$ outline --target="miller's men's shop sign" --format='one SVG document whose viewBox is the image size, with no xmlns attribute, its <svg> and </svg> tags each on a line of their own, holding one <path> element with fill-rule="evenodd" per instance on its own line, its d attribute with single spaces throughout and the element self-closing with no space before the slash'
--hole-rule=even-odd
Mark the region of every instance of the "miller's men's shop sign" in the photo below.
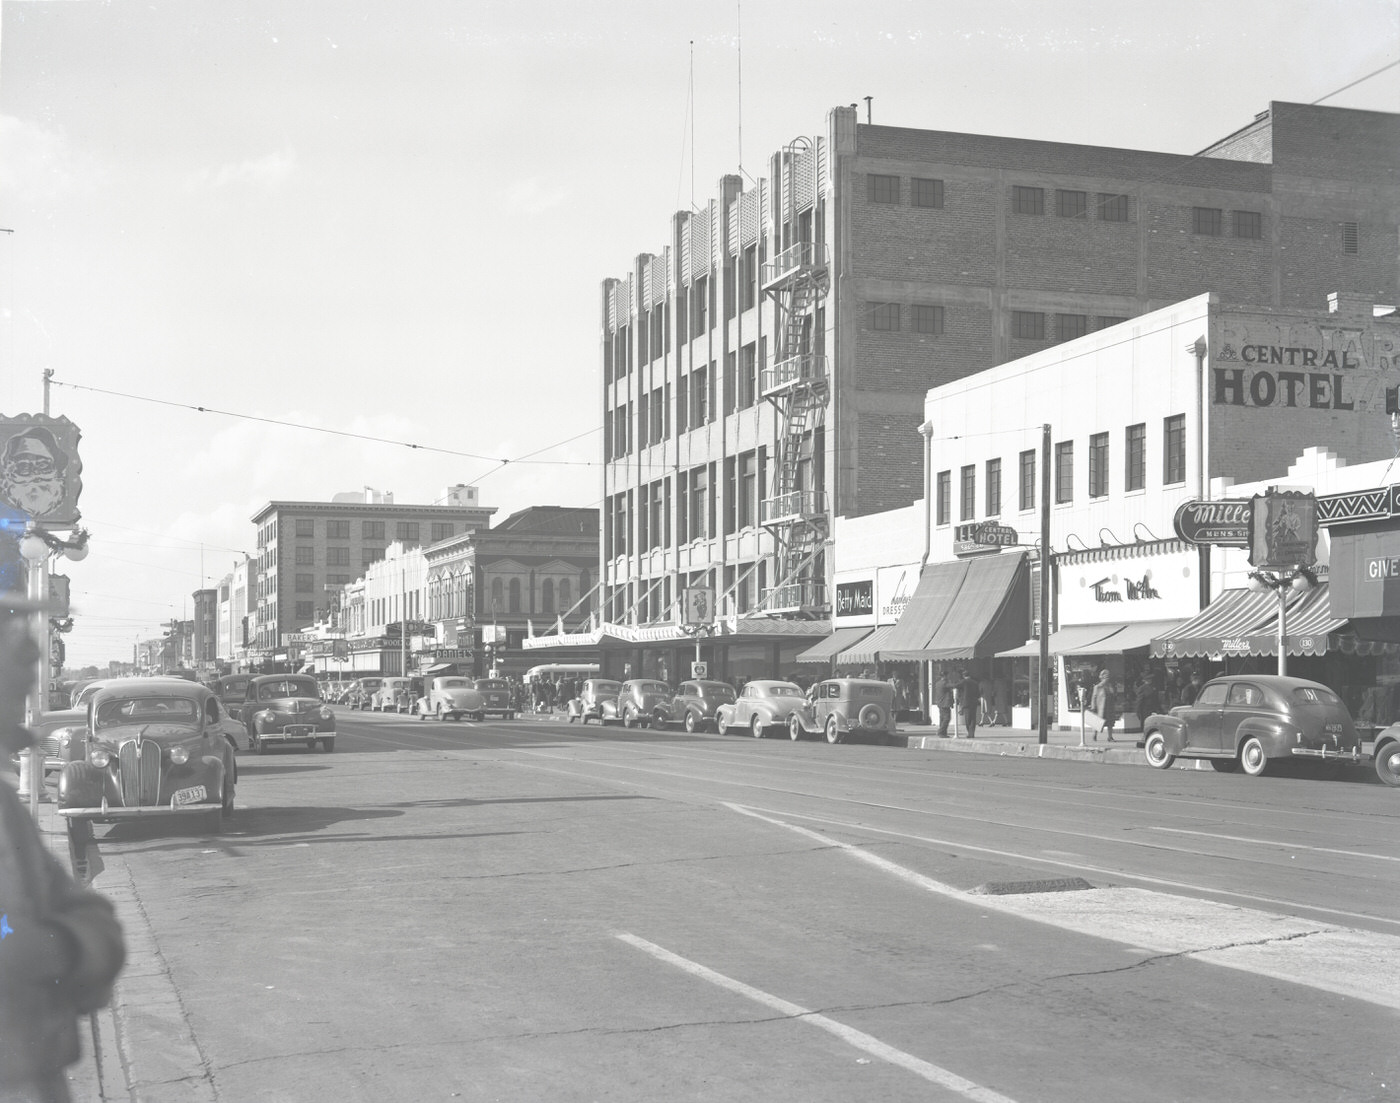
<svg viewBox="0 0 1400 1103">
<path fill-rule="evenodd" d="M 1189 500 L 1178 507 L 1173 522 L 1176 535 L 1188 543 L 1199 545 L 1204 544 L 1245 548 L 1250 546 L 1252 533 L 1253 502 L 1249 499 L 1224 499 L 1216 501 Z"/>
</svg>

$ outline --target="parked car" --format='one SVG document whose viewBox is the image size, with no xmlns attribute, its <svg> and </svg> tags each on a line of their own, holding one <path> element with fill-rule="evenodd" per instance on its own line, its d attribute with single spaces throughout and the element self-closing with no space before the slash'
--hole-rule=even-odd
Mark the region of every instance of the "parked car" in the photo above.
<svg viewBox="0 0 1400 1103">
<path fill-rule="evenodd" d="M 229 716 L 235 720 L 239 720 L 242 707 L 246 699 L 248 686 L 254 675 L 246 674 L 220 676 L 210 683 L 210 688 L 219 698 Z"/>
<path fill-rule="evenodd" d="M 434 715 L 441 721 L 466 717 L 479 720 L 484 718 L 486 703 L 481 693 L 475 689 L 471 679 L 460 676 L 445 676 L 432 679 L 427 692 L 416 703 L 415 710 L 422 720 Z"/>
<path fill-rule="evenodd" d="M 411 713 L 418 694 L 414 693 L 411 679 L 404 677 L 389 677 L 384 679 L 371 697 L 370 709 L 374 711 L 393 711 L 399 713 Z"/>
<path fill-rule="evenodd" d="M 353 710 L 369 710 L 372 706 L 374 697 L 383 683 L 383 678 L 372 677 L 359 679 L 352 683 L 345 695 L 344 703 L 348 705 Z"/>
<path fill-rule="evenodd" d="M 668 712 L 673 692 L 667 683 L 652 679 L 633 679 L 623 682 L 617 700 L 617 711 L 625 727 L 645 727 L 654 722 L 660 727 L 664 724 L 664 719 Z"/>
<path fill-rule="evenodd" d="M 261 755 L 269 745 L 303 741 L 310 751 L 319 743 L 325 752 L 333 752 L 335 744 L 336 724 L 334 711 L 321 700 L 318 684 L 311 675 L 263 675 L 251 679 L 242 716 L 250 748 Z"/>
<path fill-rule="evenodd" d="M 734 703 L 721 705 L 717 711 L 716 721 L 719 732 L 723 734 L 732 729 L 746 729 L 756 738 L 762 738 L 770 729 L 783 728 L 794 739 L 798 737 L 795 729 L 789 727 L 789 718 L 793 711 L 801 707 L 806 699 L 803 689 L 796 683 L 778 680 L 754 680 L 746 684 Z"/>
<path fill-rule="evenodd" d="M 718 732 L 717 716 L 720 706 L 735 703 L 736 696 L 734 688 L 726 682 L 710 680 L 688 680 L 680 683 L 663 718 L 658 721 L 658 726 L 678 724 L 691 733 L 711 728 Z"/>
<path fill-rule="evenodd" d="M 894 689 L 888 682 L 855 678 L 835 678 L 816 683 L 809 691 L 802 705 L 789 714 L 789 736 L 794 740 L 810 734 L 822 734 L 829 744 L 843 743 L 850 735 L 881 735 L 895 731 L 893 703 Z"/>
<path fill-rule="evenodd" d="M 88 707 L 90 729 L 83 759 L 65 764 L 58 783 L 58 813 L 65 818 L 74 868 L 83 873 L 93 824 L 137 818 L 204 814 L 214 829 L 233 811 L 237 776 L 236 751 L 224 728 L 226 716 L 218 698 L 207 687 L 180 679 L 117 679 L 91 696 Z"/>
<path fill-rule="evenodd" d="M 1400 787 L 1400 723 L 1393 723 L 1376 734 L 1373 751 L 1374 768 L 1381 781 L 1390 787 Z"/>
<path fill-rule="evenodd" d="M 38 745 L 44 754 L 44 774 L 62 770 L 69 761 L 84 760 L 88 720 L 88 703 L 98 690 L 111 683 L 113 679 L 101 679 L 86 682 L 76 687 L 70 698 L 70 705 L 67 709 L 45 712 L 37 729 Z"/>
<path fill-rule="evenodd" d="M 504 679 L 490 678 L 477 678 L 474 683 L 474 687 L 484 701 L 482 714 L 497 713 L 504 719 L 512 719 L 516 716 L 510 683 Z"/>
<path fill-rule="evenodd" d="M 1149 716 L 1144 722 L 1143 747 L 1148 764 L 1165 770 L 1178 758 L 1207 758 L 1216 770 L 1229 773 L 1239 767 L 1252 777 L 1264 774 L 1272 760 L 1301 756 L 1325 762 L 1361 761 L 1360 740 L 1349 711 L 1338 695 L 1324 685 L 1304 679 L 1275 675 L 1241 675 L 1216 678 L 1202 685 L 1194 703 Z"/>
<path fill-rule="evenodd" d="M 597 719 L 601 725 L 619 719 L 617 708 L 618 697 L 622 688 L 621 683 L 615 680 L 599 678 L 591 678 L 584 681 L 580 694 L 575 703 L 570 707 L 569 718 L 572 723 L 576 718 L 585 724 L 591 719 Z"/>
</svg>

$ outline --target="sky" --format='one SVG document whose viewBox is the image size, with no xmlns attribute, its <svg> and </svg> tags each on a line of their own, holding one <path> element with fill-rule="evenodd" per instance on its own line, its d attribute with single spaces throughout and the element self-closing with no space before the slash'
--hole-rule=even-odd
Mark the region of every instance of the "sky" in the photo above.
<svg viewBox="0 0 1400 1103">
<path fill-rule="evenodd" d="M 371 486 L 405 502 L 433 502 L 449 484 L 473 483 L 499 519 L 530 505 L 597 506 L 600 495 L 599 322 L 602 281 L 666 245 L 672 213 L 707 200 L 724 173 L 762 176 L 769 154 L 797 136 L 823 134 L 830 107 L 858 102 L 874 123 L 1191 154 L 1247 123 L 1274 100 L 1397 112 L 1400 100 L 1400 0 L 1178 0 L 1152 5 L 1109 0 L 842 0 L 741 0 L 677 4 L 632 0 L 0 0 L 0 229 L 0 352 L 0 414 L 42 413 L 47 370 L 50 412 L 79 426 L 88 558 L 54 567 L 71 578 L 76 627 L 66 638 L 69 668 L 132 658 L 133 644 L 192 614 L 192 592 L 216 584 L 256 542 L 251 517 L 269 499 L 321 499 Z"/>
</svg>

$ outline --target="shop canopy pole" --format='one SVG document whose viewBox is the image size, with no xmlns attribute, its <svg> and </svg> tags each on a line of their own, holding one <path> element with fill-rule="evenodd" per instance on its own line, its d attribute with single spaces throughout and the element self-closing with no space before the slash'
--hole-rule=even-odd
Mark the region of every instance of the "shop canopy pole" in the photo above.
<svg viewBox="0 0 1400 1103">
<path fill-rule="evenodd" d="M 1037 695 L 1038 744 L 1048 743 L 1048 720 L 1046 704 L 1046 693 L 1049 682 L 1049 595 L 1052 582 L 1050 574 L 1050 441 L 1051 427 L 1047 422 L 1042 428 L 1041 467 L 1041 525 L 1040 546 L 1039 643 Z"/>
</svg>

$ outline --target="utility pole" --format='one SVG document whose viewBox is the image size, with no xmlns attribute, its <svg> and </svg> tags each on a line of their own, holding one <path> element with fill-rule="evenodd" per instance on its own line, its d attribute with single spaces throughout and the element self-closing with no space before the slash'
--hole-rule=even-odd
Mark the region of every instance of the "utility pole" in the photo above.
<svg viewBox="0 0 1400 1103">
<path fill-rule="evenodd" d="M 1051 427 L 1047 422 L 1042 428 L 1041 463 L 1041 509 L 1039 618 L 1040 622 L 1037 690 L 1038 696 L 1038 744 L 1048 743 L 1048 710 L 1046 706 L 1046 691 L 1049 681 L 1049 599 L 1051 583 L 1050 529 L 1051 447 Z"/>
</svg>

